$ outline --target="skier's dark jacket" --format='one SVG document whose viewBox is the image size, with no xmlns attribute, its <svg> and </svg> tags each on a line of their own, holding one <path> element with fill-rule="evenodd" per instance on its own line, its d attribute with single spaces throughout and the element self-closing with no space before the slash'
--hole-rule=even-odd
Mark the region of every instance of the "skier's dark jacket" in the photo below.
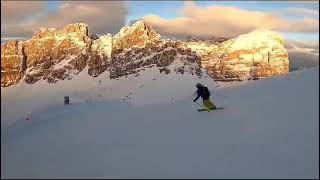
<svg viewBox="0 0 320 180">
<path fill-rule="evenodd" d="M 206 88 L 208 87 L 201 86 L 199 87 L 198 88 L 198 89 L 196 93 L 197 93 L 197 97 L 193 100 L 196 101 L 197 101 L 197 99 L 201 96 L 202 99 L 205 100 L 209 99 L 210 94 L 208 92 L 207 94 L 205 88 Z"/>
</svg>

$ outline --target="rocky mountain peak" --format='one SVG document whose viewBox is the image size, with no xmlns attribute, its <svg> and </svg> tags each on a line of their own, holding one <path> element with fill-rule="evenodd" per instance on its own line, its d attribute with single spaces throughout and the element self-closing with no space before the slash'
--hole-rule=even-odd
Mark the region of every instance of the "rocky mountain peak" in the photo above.
<svg viewBox="0 0 320 180">
<path fill-rule="evenodd" d="M 89 32 L 88 25 L 83 23 L 76 23 L 74 24 L 70 24 L 63 28 L 64 29 L 46 28 L 40 28 L 38 31 L 37 30 L 32 38 L 33 39 L 39 39 L 49 37 L 59 36 L 64 35 L 68 35 L 85 36 L 89 36 Z"/>
<path fill-rule="evenodd" d="M 76 33 L 83 34 L 87 36 L 89 35 L 89 29 L 87 24 L 83 23 L 76 23 L 74 24 L 70 24 L 66 26 L 66 27 L 62 29 L 62 32 L 67 33 Z"/>
<path fill-rule="evenodd" d="M 121 28 L 120 32 L 114 36 L 114 43 L 113 41 L 114 50 L 120 50 L 128 48 L 137 47 L 143 47 L 148 43 L 156 42 L 161 40 L 161 36 L 154 30 L 148 25 L 146 24 L 144 20 L 139 20 L 130 26 L 126 26 L 122 28 Z"/>
<path fill-rule="evenodd" d="M 115 79 L 132 74 L 138 74 L 145 69 L 152 67 L 159 68 L 160 73 L 164 72 L 166 74 L 172 73 L 191 74 L 201 77 L 202 68 L 206 70 L 215 80 L 236 80 L 250 78 L 261 78 L 289 73 L 289 65 L 288 54 L 283 45 L 283 40 L 280 35 L 273 31 L 263 30 L 259 29 L 232 39 L 222 39 L 210 41 L 178 41 L 162 39 L 160 35 L 142 19 L 133 24 L 121 28 L 120 32 L 114 36 L 110 34 L 99 36 L 89 33 L 88 25 L 83 23 L 70 24 L 61 29 L 57 29 L 51 28 L 47 29 L 43 28 L 36 32 L 32 39 L 24 41 L 9 41 L 1 45 L 1 86 L 4 87 L 15 84 L 22 79 L 27 83 L 31 84 L 40 80 L 44 80 L 53 83 L 59 80 L 71 79 L 86 68 L 90 76 L 96 77 L 107 71 L 111 79 Z"/>
<path fill-rule="evenodd" d="M 289 72 L 289 66 L 288 53 L 284 47 L 284 40 L 279 34 L 273 31 L 262 29 L 258 29 L 223 42 L 217 45 L 199 42 L 187 42 L 187 46 L 195 52 L 199 52 L 201 56 L 202 67 L 208 70 L 216 80 L 239 80 L 249 78 L 257 79 L 277 75 L 285 74 Z"/>
</svg>

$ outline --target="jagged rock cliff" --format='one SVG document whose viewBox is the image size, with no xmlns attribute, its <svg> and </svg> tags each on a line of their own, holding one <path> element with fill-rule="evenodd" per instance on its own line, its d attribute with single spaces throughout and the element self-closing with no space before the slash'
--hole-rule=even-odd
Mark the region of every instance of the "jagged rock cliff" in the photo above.
<svg viewBox="0 0 320 180">
<path fill-rule="evenodd" d="M 5 86 L 9 86 L 14 84 L 20 80 L 21 76 L 21 70 L 22 58 L 18 55 L 20 54 L 19 43 L 19 42 L 14 40 L 1 45 L 1 87 Z"/>
<path fill-rule="evenodd" d="M 184 65 L 175 67 L 175 73 L 183 73 L 187 72 L 201 76 L 200 69 L 201 65 L 200 58 L 196 54 L 192 52 L 185 46 L 181 46 L 181 43 L 173 41 L 160 39 L 161 37 L 142 20 L 137 22 L 130 27 L 128 26 L 122 28 L 119 33 L 114 36 L 112 50 L 112 60 L 110 72 L 110 78 L 116 78 L 125 75 L 136 73 L 144 69 L 140 67 L 145 67 L 156 66 L 160 68 L 159 71 L 169 73 L 169 69 L 165 68 L 176 60 L 184 64 Z M 187 69 L 183 69 L 185 64 Z"/>
<path fill-rule="evenodd" d="M 82 52 L 86 55 L 85 56 L 87 61 L 88 69 L 88 74 L 91 76 L 95 77 L 99 75 L 106 70 L 111 67 L 112 51 L 112 47 L 113 39 L 111 35 L 112 34 L 110 34 L 99 37 L 98 39 L 89 42 L 85 51 Z"/>
<path fill-rule="evenodd" d="M 221 42 L 201 41 L 187 41 L 187 42 L 162 39 L 160 35 L 141 19 L 131 26 L 127 26 L 122 28 L 119 33 L 114 36 L 109 34 L 99 37 L 94 34 L 89 34 L 89 29 L 87 25 L 82 23 L 71 24 L 60 30 L 52 29 L 42 29 L 33 36 L 32 39 L 25 41 L 10 41 L 1 45 L 1 87 L 9 86 L 17 83 L 22 79 L 28 83 L 34 83 L 42 79 L 52 83 L 59 80 L 70 79 L 75 75 L 87 68 L 89 75 L 95 77 L 108 70 L 110 78 L 117 78 L 131 74 L 136 74 L 148 67 L 154 66 L 158 67 L 160 72 L 170 73 L 168 66 L 174 64 L 174 73 L 187 73 L 194 74 L 201 77 L 201 68 L 205 68 L 215 79 L 222 80 L 230 80 L 248 78 L 260 78 L 287 73 L 289 64 L 287 52 L 283 46 L 283 41 L 281 37 L 274 32 L 258 30 L 232 39 Z"/>
<path fill-rule="evenodd" d="M 42 31 L 38 32 L 29 40 L 22 42 L 21 43 L 25 50 L 26 62 L 27 69 L 26 70 L 24 80 L 28 83 L 33 83 L 41 79 L 41 78 L 45 79 L 49 82 L 55 82 L 59 79 L 63 80 L 64 79 L 69 77 L 71 72 L 76 73 L 81 71 L 85 66 L 85 62 L 84 57 L 81 53 L 82 49 L 84 49 L 89 39 L 88 34 L 88 25 L 80 23 L 66 26 L 63 30 L 49 29 L 43 29 Z"/>
<path fill-rule="evenodd" d="M 217 45 L 218 44 L 199 42 L 186 42 L 187 46 L 193 50 L 191 51 L 197 52 L 201 57 L 202 66 L 217 80 L 235 80 L 247 78 L 252 78 L 254 79 L 267 77 L 277 75 L 285 74 L 289 72 L 289 65 L 288 54 L 284 46 L 283 39 L 275 32 L 264 30 L 256 30 L 254 31 L 240 36 L 236 38 L 225 41 Z"/>
</svg>

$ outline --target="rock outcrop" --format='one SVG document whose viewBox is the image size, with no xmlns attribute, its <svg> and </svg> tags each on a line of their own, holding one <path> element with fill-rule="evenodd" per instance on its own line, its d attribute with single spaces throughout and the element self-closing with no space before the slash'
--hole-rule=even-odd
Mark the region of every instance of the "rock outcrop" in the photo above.
<svg viewBox="0 0 320 180">
<path fill-rule="evenodd" d="M 90 41 L 87 46 L 87 48 L 85 52 L 86 54 L 85 56 L 87 60 L 88 70 L 88 74 L 91 76 L 95 77 L 99 75 L 105 71 L 110 67 L 112 51 L 112 45 L 113 39 L 110 33 L 109 35 L 102 36 L 92 42 Z"/>
<path fill-rule="evenodd" d="M 142 67 L 147 67 L 156 66 L 160 68 L 163 68 L 172 64 L 175 60 L 181 62 L 190 69 L 185 71 L 194 74 L 194 73 L 200 76 L 200 58 L 194 53 L 190 51 L 192 50 L 187 51 L 188 48 L 186 46 L 182 47 L 180 43 L 174 41 L 161 39 L 161 36 L 157 33 L 142 20 L 130 26 L 123 27 L 118 34 L 115 35 L 113 39 L 112 52 L 112 60 L 110 72 L 110 78 L 117 78 L 122 76 L 136 73 L 144 69 Z M 177 73 L 184 73 L 184 70 L 173 70 Z M 180 67 L 175 67 L 179 69 L 184 69 L 183 65 Z"/>
<path fill-rule="evenodd" d="M 25 51 L 27 70 L 24 78 L 27 83 L 34 83 L 41 79 L 47 80 L 49 82 L 55 82 L 60 79 L 61 80 L 69 77 L 71 72 L 77 73 L 81 71 L 85 66 L 84 56 L 80 53 L 86 46 L 87 42 L 90 38 L 88 36 L 88 25 L 81 23 L 77 24 L 71 24 L 60 30 L 52 29 L 54 28 L 46 29 L 42 29 L 33 36 L 32 39 L 22 42 L 22 46 L 24 47 Z"/>
<path fill-rule="evenodd" d="M 289 72 L 289 65 L 288 54 L 285 48 L 283 39 L 275 32 L 264 30 L 257 30 L 240 36 L 236 38 L 225 41 L 217 45 L 200 42 L 188 42 L 186 45 L 201 56 L 202 67 L 208 70 L 209 73 L 217 80 L 238 80 L 250 78 L 254 79 L 263 78 L 271 76 L 285 74 Z"/>
<path fill-rule="evenodd" d="M 18 45 L 19 47 L 19 42 L 14 40 L 1 45 L 1 87 L 5 86 L 9 86 L 14 84 L 21 79 L 21 70 L 22 58 L 19 56 L 20 52 Z"/>
<path fill-rule="evenodd" d="M 99 37 L 95 34 L 89 34 L 89 29 L 87 25 L 82 23 L 71 24 L 60 30 L 54 29 L 40 29 L 40 31 L 35 33 L 31 40 L 23 41 L 9 41 L 1 45 L 1 87 L 9 86 L 17 83 L 22 79 L 26 82 L 31 84 L 41 80 L 45 80 L 52 84 L 59 80 L 70 79 L 77 74 L 87 68 L 89 76 L 96 77 L 108 70 L 110 78 L 117 78 L 131 74 L 135 74 L 149 67 L 158 67 L 160 72 L 167 74 L 171 72 L 184 74 L 184 72 L 201 76 L 201 68 L 205 68 L 216 80 L 237 80 L 247 78 L 261 78 L 288 73 L 289 69 L 288 55 L 283 45 L 283 39 L 274 32 L 261 30 L 257 30 L 233 39 L 226 40 L 222 38 L 205 41 L 175 41 L 162 39 L 160 35 L 141 19 L 131 26 L 126 26 L 121 29 L 119 33 L 114 36 L 109 34 Z"/>
<path fill-rule="evenodd" d="M 151 43 L 157 43 L 157 41 L 161 41 L 161 36 L 145 23 L 144 20 L 140 20 L 135 23 L 131 26 L 126 26 L 120 29 L 120 32 L 113 37 L 113 52 L 116 54 L 121 51 L 125 49 L 139 47 L 143 48 L 146 44 Z"/>
</svg>

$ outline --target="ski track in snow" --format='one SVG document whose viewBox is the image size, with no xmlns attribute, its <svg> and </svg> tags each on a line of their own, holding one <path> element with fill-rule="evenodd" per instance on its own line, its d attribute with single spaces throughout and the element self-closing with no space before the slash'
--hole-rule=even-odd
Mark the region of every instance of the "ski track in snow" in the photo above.
<svg viewBox="0 0 320 180">
<path fill-rule="evenodd" d="M 1 164 L 2 178 L 149 178 L 319 178 L 319 86 L 318 67 L 308 70 L 292 72 L 287 76 L 282 76 L 244 83 L 238 86 L 223 86 L 218 90 L 228 96 L 228 99 L 213 95 L 214 102 L 227 109 L 210 112 L 197 112 L 198 105 L 192 102 L 192 98 L 188 99 L 178 99 L 169 103 L 145 104 L 135 104 L 123 102 L 114 99 L 90 104 L 78 103 L 67 106 L 61 106 L 57 105 L 34 113 L 32 121 L 18 121 L 10 127 L 2 128 L 1 143 Z M 135 92 L 137 97 L 149 92 L 145 90 Z"/>
</svg>

